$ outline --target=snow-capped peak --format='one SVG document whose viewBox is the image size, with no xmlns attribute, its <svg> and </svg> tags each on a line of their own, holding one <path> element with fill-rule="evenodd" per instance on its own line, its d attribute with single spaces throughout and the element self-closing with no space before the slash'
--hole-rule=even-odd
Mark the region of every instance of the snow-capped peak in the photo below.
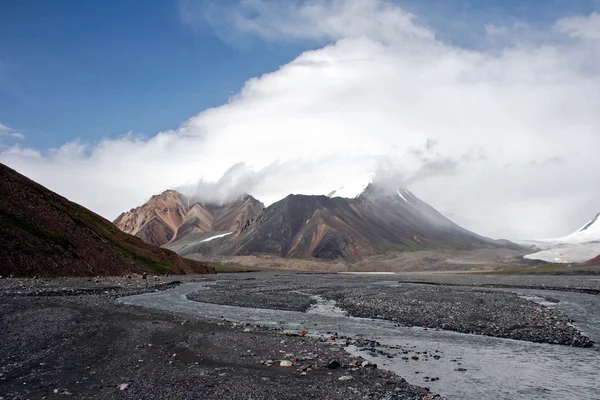
<svg viewBox="0 0 600 400">
<path fill-rule="evenodd" d="M 595 241 L 600 241 L 600 212 L 590 221 L 578 230 L 567 236 L 560 240 L 580 243 L 586 242 Z"/>
<path fill-rule="evenodd" d="M 328 197 L 337 197 L 350 198 L 350 199 L 358 197 L 364 191 L 368 184 L 361 183 L 358 180 L 358 182 L 347 185 L 342 186 L 334 190 L 327 194 Z"/>
</svg>

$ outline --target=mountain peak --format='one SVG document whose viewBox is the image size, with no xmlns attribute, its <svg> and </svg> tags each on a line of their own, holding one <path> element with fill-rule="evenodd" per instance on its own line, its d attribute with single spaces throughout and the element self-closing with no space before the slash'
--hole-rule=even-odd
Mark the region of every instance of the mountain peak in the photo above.
<svg viewBox="0 0 600 400">
<path fill-rule="evenodd" d="M 167 189 L 159 194 L 151 196 L 151 199 L 155 199 L 160 198 L 164 199 L 175 198 L 177 199 L 183 197 L 183 195 L 177 191 L 172 189 Z"/>
<path fill-rule="evenodd" d="M 187 197 L 175 190 L 169 189 L 151 197 L 146 203 L 119 216 L 114 223 L 123 231 L 139 237 L 148 243 L 160 246 L 193 233 L 207 233 L 213 231 L 223 231 L 234 230 L 249 218 L 253 217 L 263 209 L 264 205 L 253 197 L 246 193 L 228 202 L 203 202 L 196 198 Z"/>
<path fill-rule="evenodd" d="M 581 232 L 592 229 L 599 229 L 600 231 L 600 213 L 598 213 L 593 219 L 581 228 L 578 232 Z"/>
<path fill-rule="evenodd" d="M 276 254 L 285 257 L 311 257 L 328 259 L 375 255 L 392 250 L 401 251 L 419 249 L 429 249 L 441 246 L 462 249 L 477 247 L 506 247 L 511 244 L 502 243 L 477 235 L 455 224 L 406 189 L 391 190 L 372 184 L 367 186 L 358 198 L 353 199 L 320 195 L 308 195 L 292 194 L 266 208 L 258 217 L 250 221 L 239 231 L 221 243 L 216 243 L 199 251 L 223 255 Z"/>
</svg>

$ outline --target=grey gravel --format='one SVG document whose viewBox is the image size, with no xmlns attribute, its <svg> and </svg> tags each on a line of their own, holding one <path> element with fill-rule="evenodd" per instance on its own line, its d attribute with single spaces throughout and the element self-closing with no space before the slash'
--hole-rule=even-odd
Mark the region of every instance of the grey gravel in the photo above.
<svg viewBox="0 0 600 400">
<path fill-rule="evenodd" d="M 301 336 L 286 336 L 275 330 L 232 323 L 207 321 L 185 315 L 157 311 L 118 304 L 114 299 L 122 295 L 147 291 L 161 290 L 177 283 L 171 281 L 151 283 L 123 278 L 80 279 L 73 278 L 50 280 L 1 280 L 0 289 L 0 396 L 6 399 L 59 398 L 96 399 L 225 399 L 271 399 L 275 398 L 306 399 L 412 399 L 435 398 L 427 389 L 407 384 L 402 378 L 379 369 L 361 367 L 363 360 L 351 356 L 334 342 Z M 343 365 L 335 370 L 328 369 L 327 364 L 334 359 Z M 279 367 L 282 360 L 289 360 L 293 367 Z M 352 381 L 339 381 L 341 376 L 352 376 Z"/>
<path fill-rule="evenodd" d="M 500 276 L 485 277 L 465 274 L 445 274 L 362 276 L 331 274 L 284 274 L 262 273 L 242 281 L 233 277 L 225 277 L 212 289 L 200 291 L 187 296 L 192 300 L 221 304 L 250 306 L 260 308 L 275 308 L 300 311 L 305 310 L 312 293 L 336 301 L 338 307 L 357 317 L 385 319 L 393 321 L 400 325 L 433 328 L 535 342 L 584 347 L 592 346 L 593 342 L 572 326 L 570 318 L 561 312 L 524 299 L 515 294 L 482 289 L 487 285 L 518 287 L 520 281 L 527 287 L 535 287 L 535 281 L 539 278 L 540 288 L 556 287 L 565 290 L 593 289 L 594 282 L 588 283 L 579 276 L 508 277 Z M 398 281 L 398 277 L 414 282 L 422 279 L 424 284 L 416 284 Z M 444 284 L 438 283 L 435 279 L 440 279 Z M 451 279 L 457 279 L 453 285 Z"/>
</svg>

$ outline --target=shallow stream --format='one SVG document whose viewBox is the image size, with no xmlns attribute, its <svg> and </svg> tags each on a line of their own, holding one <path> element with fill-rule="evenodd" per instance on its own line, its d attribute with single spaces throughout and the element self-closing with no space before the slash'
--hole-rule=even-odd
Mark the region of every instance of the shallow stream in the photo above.
<svg viewBox="0 0 600 400">
<path fill-rule="evenodd" d="M 521 289 L 486 289 L 512 292 L 527 296 L 534 300 L 551 298 L 560 302 L 546 304 L 564 311 L 575 321 L 575 325 L 597 343 L 593 348 L 576 348 L 565 346 L 535 343 L 430 329 L 397 326 L 390 321 L 348 317 L 332 303 L 319 298 L 316 305 L 307 313 L 210 304 L 187 300 L 187 294 L 200 290 L 207 290 L 212 281 L 186 284 L 164 291 L 119 298 L 121 303 L 190 314 L 206 318 L 273 326 L 286 330 L 308 329 L 311 334 L 326 334 L 330 332 L 353 337 L 361 337 L 379 341 L 382 346 L 376 349 L 396 356 L 389 358 L 376 352 L 361 350 L 351 345 L 348 350 L 404 377 L 411 383 L 430 387 L 432 391 L 447 396 L 451 399 L 600 399 L 600 296 L 567 292 Z M 425 376 L 441 378 L 434 382 L 425 381 Z M 373 284 L 397 285 L 397 282 L 378 282 Z M 409 359 L 411 355 L 418 355 L 418 360 Z"/>
</svg>

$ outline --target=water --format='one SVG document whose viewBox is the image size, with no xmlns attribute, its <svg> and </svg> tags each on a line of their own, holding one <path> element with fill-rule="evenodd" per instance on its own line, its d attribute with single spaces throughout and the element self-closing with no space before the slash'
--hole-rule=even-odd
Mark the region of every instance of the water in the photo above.
<svg viewBox="0 0 600 400">
<path fill-rule="evenodd" d="M 378 364 L 380 368 L 390 369 L 415 384 L 430 387 L 432 391 L 456 399 L 478 399 L 491 397 L 501 399 L 600 399 L 600 351 L 596 348 L 586 349 L 555 345 L 541 344 L 422 328 L 398 327 L 388 321 L 349 317 L 331 303 L 321 298 L 317 299 L 317 305 L 307 313 L 219 305 L 195 302 L 187 299 L 187 293 L 208 288 L 209 283 L 193 283 L 181 285 L 170 290 L 120 298 L 121 303 L 186 313 L 210 319 L 224 318 L 230 321 L 274 326 L 288 330 L 306 329 L 315 334 L 331 332 L 349 336 L 360 336 L 379 341 L 387 352 L 398 352 L 397 347 L 409 351 L 409 355 L 426 352 L 440 355 L 439 361 L 420 355 L 418 361 L 403 361 L 400 355 L 393 358 L 377 357 L 353 347 L 348 350 Z M 489 289 L 507 291 L 544 299 L 549 297 L 560 300 L 551 306 L 565 311 L 589 337 L 600 344 L 600 296 L 554 291 L 510 289 Z M 424 383 L 423 376 L 440 377 L 440 381 Z M 461 372 L 459 368 L 468 370 Z"/>
</svg>

